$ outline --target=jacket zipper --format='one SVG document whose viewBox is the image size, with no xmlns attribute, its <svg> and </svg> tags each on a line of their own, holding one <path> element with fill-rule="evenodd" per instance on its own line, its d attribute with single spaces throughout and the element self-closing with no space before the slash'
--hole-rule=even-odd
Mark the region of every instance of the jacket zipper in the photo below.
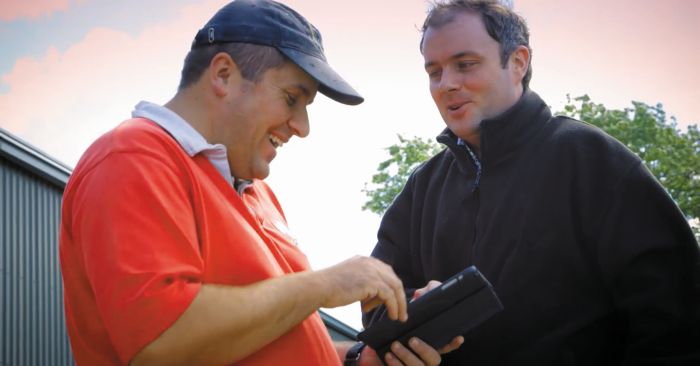
<svg viewBox="0 0 700 366">
<path fill-rule="evenodd" d="M 480 209 L 480 190 L 478 186 L 477 186 L 475 194 L 477 195 L 476 198 L 477 202 L 476 203 L 476 213 L 474 221 L 474 232 L 471 251 L 470 260 L 472 266 L 474 263 L 475 249 L 477 245 L 477 234 L 478 230 L 477 228 Z"/>
<path fill-rule="evenodd" d="M 477 241 L 478 227 L 478 221 L 480 210 L 480 187 L 482 172 L 482 165 L 481 163 L 471 149 L 466 144 L 462 143 L 462 145 L 471 157 L 474 165 L 477 170 L 476 176 L 474 184 L 472 188 L 472 192 L 476 195 L 476 214 L 474 220 L 474 231 L 471 250 L 470 257 L 470 265 L 474 264 L 475 249 L 478 243 Z"/>
</svg>

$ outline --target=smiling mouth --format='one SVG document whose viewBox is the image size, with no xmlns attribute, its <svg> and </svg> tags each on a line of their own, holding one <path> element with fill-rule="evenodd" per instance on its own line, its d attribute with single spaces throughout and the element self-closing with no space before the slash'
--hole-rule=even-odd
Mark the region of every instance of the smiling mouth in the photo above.
<svg viewBox="0 0 700 366">
<path fill-rule="evenodd" d="M 448 107 L 449 110 L 454 111 L 458 110 L 459 109 L 463 106 L 467 104 L 468 103 L 464 103 L 456 106 L 450 107 Z"/>
<path fill-rule="evenodd" d="M 270 134 L 268 137 L 270 141 L 275 148 L 282 147 L 284 143 L 283 142 L 282 140 L 277 137 Z"/>
</svg>

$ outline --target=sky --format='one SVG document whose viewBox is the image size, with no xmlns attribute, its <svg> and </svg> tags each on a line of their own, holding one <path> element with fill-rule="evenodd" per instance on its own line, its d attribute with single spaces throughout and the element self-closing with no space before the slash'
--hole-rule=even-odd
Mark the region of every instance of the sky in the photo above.
<svg viewBox="0 0 700 366">
<path fill-rule="evenodd" d="M 381 162 L 387 158 L 384 148 L 398 142 L 397 136 L 433 138 L 445 127 L 430 96 L 419 45 L 421 25 L 428 5 L 424 0 L 285 0 L 281 1 L 301 13 L 322 32 L 328 62 L 367 99 L 364 104 L 354 107 L 337 104 L 320 95 L 309 109 L 312 133 L 305 139 L 294 139 L 279 150 L 267 182 L 278 196 L 291 228 L 315 270 L 326 268 L 356 255 L 369 255 L 375 244 L 380 217 L 360 209 L 367 199 L 361 191 Z M 95 139 L 129 117 L 134 106 L 141 100 L 164 104 L 175 94 L 182 63 L 196 32 L 228 0 L 0 0 L 0 126 L 72 167 Z M 525 17 L 531 32 L 533 78 L 530 86 L 556 111 L 565 103 L 567 94 L 573 97 L 588 94 L 594 101 L 615 109 L 630 106 L 632 100 L 653 104 L 661 103 L 669 116 L 675 116 L 681 129 L 699 122 L 693 106 L 700 98 L 699 48 L 693 34 L 700 34 L 700 0 L 514 0 L 514 9 Z M 359 304 L 323 310 L 358 330 L 361 326 Z"/>
</svg>

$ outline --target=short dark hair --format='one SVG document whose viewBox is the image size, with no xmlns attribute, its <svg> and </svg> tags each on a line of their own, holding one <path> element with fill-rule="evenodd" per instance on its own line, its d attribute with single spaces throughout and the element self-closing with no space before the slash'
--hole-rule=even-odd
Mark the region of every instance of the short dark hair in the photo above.
<svg viewBox="0 0 700 366">
<path fill-rule="evenodd" d="M 248 43 L 236 43 L 218 43 L 192 49 L 187 55 L 184 62 L 179 89 L 182 90 L 197 82 L 204 72 L 210 65 L 213 58 L 220 53 L 226 53 L 231 57 L 238 67 L 243 78 L 250 81 L 257 82 L 268 69 L 275 68 L 280 68 L 286 64 L 288 58 L 275 48 L 273 47 Z"/>
<path fill-rule="evenodd" d="M 425 33 L 430 28 L 440 28 L 454 21 L 458 13 L 465 12 L 481 15 L 489 35 L 500 44 L 501 52 L 500 56 L 502 67 L 506 68 L 509 57 L 516 48 L 521 45 L 527 48 L 530 54 L 530 58 L 527 71 L 522 80 L 523 88 L 528 88 L 532 75 L 532 52 L 529 42 L 529 30 L 523 17 L 498 1 L 494 0 L 436 0 L 429 11 L 422 28 L 422 35 L 420 43 L 420 48 L 422 53 Z"/>
</svg>

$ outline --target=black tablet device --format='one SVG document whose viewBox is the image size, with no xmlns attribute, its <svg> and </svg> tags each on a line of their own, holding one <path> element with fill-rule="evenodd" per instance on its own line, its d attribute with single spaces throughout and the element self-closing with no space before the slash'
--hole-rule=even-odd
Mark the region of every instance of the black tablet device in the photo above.
<svg viewBox="0 0 700 366">
<path fill-rule="evenodd" d="M 398 341 L 410 350 L 407 342 L 413 337 L 417 337 L 436 349 L 446 346 L 456 337 L 464 334 L 504 308 L 494 292 L 492 286 L 475 267 L 471 266 L 446 281 L 438 287 L 409 303 L 407 309 L 409 317 L 406 322 L 394 321 L 385 315 L 382 319 L 357 335 L 359 340 L 375 350 L 382 361 L 394 341 Z"/>
</svg>

